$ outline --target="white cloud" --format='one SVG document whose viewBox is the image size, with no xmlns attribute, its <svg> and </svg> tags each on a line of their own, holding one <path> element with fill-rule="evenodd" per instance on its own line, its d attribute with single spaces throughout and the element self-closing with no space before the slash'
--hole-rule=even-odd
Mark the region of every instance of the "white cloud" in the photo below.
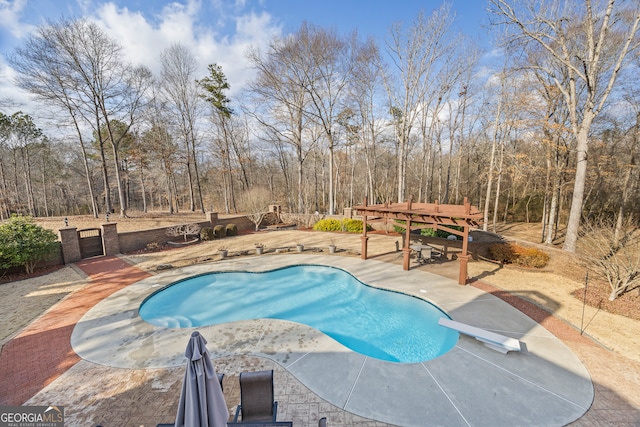
<svg viewBox="0 0 640 427">
<path fill-rule="evenodd" d="M 221 66 L 231 86 L 231 95 L 241 89 L 252 75 L 245 57 L 246 50 L 253 45 L 263 45 L 281 32 L 280 27 L 274 25 L 271 16 L 265 13 L 258 15 L 251 13 L 235 16 L 217 14 L 217 9 L 205 11 L 199 1 L 190 1 L 185 4 L 173 3 L 166 5 L 158 16 L 154 17 L 155 23 L 141 13 L 124 8 L 118 8 L 114 3 L 107 3 L 101 6 L 94 18 L 107 32 L 113 38 L 123 46 L 124 58 L 130 63 L 147 65 L 156 76 L 160 74 L 160 53 L 173 44 L 178 43 L 188 48 L 194 55 L 199 65 L 198 76 L 203 78 L 207 73 L 207 66 L 214 62 Z M 228 22 L 235 22 L 235 28 L 228 34 L 223 34 L 222 30 Z"/>
<path fill-rule="evenodd" d="M 36 116 L 38 109 L 30 108 L 33 103 L 31 94 L 28 93 L 13 84 L 13 82 L 17 76 L 15 70 L 6 64 L 1 55 L 0 58 L 0 109 L 6 114 L 10 114 L 21 109 L 27 113 Z"/>
<path fill-rule="evenodd" d="M 239 92 L 253 76 L 245 55 L 250 46 L 264 47 L 272 38 L 281 34 L 282 28 L 274 23 L 273 17 L 267 13 L 253 13 L 243 0 L 238 0 L 232 5 L 206 0 L 206 4 L 199 0 L 174 1 L 166 4 L 155 15 L 125 7 L 120 7 L 114 2 L 99 3 L 94 10 L 95 3 L 90 0 L 74 0 L 83 16 L 97 23 L 108 35 L 122 46 L 123 59 L 128 62 L 148 66 L 156 76 L 160 75 L 160 53 L 175 43 L 183 45 L 193 53 L 198 63 L 197 78 L 206 77 L 208 64 L 216 63 L 221 66 L 231 86 L 230 97 Z M 0 0 L 0 26 L 18 42 L 36 29 L 36 23 L 29 25 L 25 22 L 27 0 Z M 0 56 L 0 98 L 12 98 L 26 112 L 33 114 L 39 110 L 27 94 L 11 84 L 15 73 Z"/>
<path fill-rule="evenodd" d="M 17 0 L 13 1 L 5 0 L 0 0 L 0 18 L 1 26 L 15 38 L 21 38 L 30 33 L 33 29 L 33 25 L 26 25 L 21 19 L 22 13 L 27 5 L 27 0 Z"/>
</svg>

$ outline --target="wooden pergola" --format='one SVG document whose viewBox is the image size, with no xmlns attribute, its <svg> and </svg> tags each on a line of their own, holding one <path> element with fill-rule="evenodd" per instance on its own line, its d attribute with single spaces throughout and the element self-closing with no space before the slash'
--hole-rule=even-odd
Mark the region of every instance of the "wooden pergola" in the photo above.
<svg viewBox="0 0 640 427">
<path fill-rule="evenodd" d="M 368 205 L 366 197 L 363 205 L 353 207 L 363 219 L 363 228 L 361 258 L 367 260 L 367 223 L 372 216 L 372 221 L 383 221 L 387 224 L 391 220 L 398 220 L 405 221 L 405 236 L 403 248 L 403 270 L 409 270 L 410 260 L 410 236 L 411 230 L 430 228 L 442 230 L 462 237 L 462 251 L 458 258 L 460 263 L 459 284 L 464 286 L 467 280 L 468 244 L 469 231 L 471 227 L 478 227 L 482 221 L 483 215 L 476 206 L 471 206 L 465 196 L 463 205 L 459 205 L 432 203 L 414 203 L 410 200 L 405 203 L 391 203 Z M 452 226 L 462 227 L 462 231 L 452 228 Z"/>
</svg>

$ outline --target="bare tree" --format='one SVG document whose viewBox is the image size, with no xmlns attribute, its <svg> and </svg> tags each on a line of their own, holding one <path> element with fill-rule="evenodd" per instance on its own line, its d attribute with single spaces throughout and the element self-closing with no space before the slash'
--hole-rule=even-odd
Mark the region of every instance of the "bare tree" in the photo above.
<svg viewBox="0 0 640 427">
<path fill-rule="evenodd" d="M 292 40 L 295 46 L 292 52 L 296 53 L 295 62 L 299 64 L 308 64 L 298 68 L 304 73 L 304 87 L 309 95 L 310 103 L 306 112 L 323 130 L 328 144 L 329 156 L 328 162 L 329 166 L 329 214 L 335 214 L 335 150 L 337 142 L 336 133 L 336 119 L 344 101 L 344 97 L 349 82 L 352 77 L 356 57 L 360 48 L 356 32 L 348 38 L 341 38 L 335 30 L 327 30 L 304 22 Z"/>
<path fill-rule="evenodd" d="M 141 141 L 142 149 L 149 153 L 149 160 L 154 161 L 160 171 L 158 182 L 163 181 L 168 209 L 170 214 L 179 212 L 178 196 L 176 189 L 175 166 L 178 161 L 179 149 L 177 144 L 173 139 L 167 128 L 168 117 L 158 96 L 152 96 L 151 101 L 146 105 L 145 120 L 149 127 L 142 135 Z"/>
<path fill-rule="evenodd" d="M 354 130 L 363 150 L 366 167 L 366 193 L 371 201 L 374 201 L 377 189 L 377 159 L 376 154 L 379 136 L 382 131 L 382 127 L 378 117 L 378 111 L 377 107 L 383 76 L 381 60 L 379 50 L 373 39 L 369 38 L 361 47 L 355 59 L 353 75 L 349 85 L 349 98 L 353 100 L 351 108 L 355 111 L 354 117 L 356 124 Z"/>
<path fill-rule="evenodd" d="M 201 229 L 200 225 L 193 223 L 187 224 L 178 225 L 165 229 L 166 235 L 175 237 L 179 236 L 183 236 L 184 241 L 186 242 L 188 236 L 195 236 L 199 235 Z"/>
<path fill-rule="evenodd" d="M 570 149 L 568 145 L 569 135 L 567 106 L 562 101 L 562 96 L 553 83 L 545 80 L 545 76 L 535 72 L 535 77 L 539 83 L 538 94 L 543 103 L 539 108 L 539 118 L 541 126 L 542 142 L 544 147 L 546 171 L 542 221 L 543 222 L 542 241 L 546 244 L 552 244 L 557 232 L 557 224 L 560 194 L 565 178 L 565 170 L 568 166 Z"/>
<path fill-rule="evenodd" d="M 495 163 L 496 149 L 497 145 L 502 144 L 502 138 L 501 125 L 504 106 L 506 99 L 506 83 L 507 77 L 504 71 L 500 75 L 500 86 L 495 113 L 493 128 L 491 151 L 489 158 L 489 168 L 487 174 L 486 195 L 484 205 L 483 230 L 488 231 L 489 213 L 489 209 L 493 183 Z"/>
<path fill-rule="evenodd" d="M 255 225 L 255 230 L 258 231 L 260 224 L 268 212 L 269 206 L 272 202 L 270 192 L 265 187 L 255 187 L 250 190 L 246 191 L 241 195 L 240 204 L 242 210 L 250 221 Z"/>
<path fill-rule="evenodd" d="M 126 201 L 120 173 L 119 142 L 127 133 L 123 132 L 116 137 L 111 126 L 112 119 L 119 118 L 125 123 L 128 129 L 133 124 L 135 112 L 143 95 L 150 72 L 143 68 L 134 70 L 120 58 L 121 46 L 109 37 L 95 24 L 85 20 L 76 20 L 61 26 L 53 28 L 56 39 L 64 58 L 66 68 L 70 71 L 69 75 L 74 83 L 79 86 L 74 95 L 78 100 L 77 106 L 90 124 L 92 120 L 94 133 L 97 137 L 102 163 L 103 177 L 105 184 L 105 197 L 107 212 L 112 211 L 110 195 L 109 176 L 105 153 L 105 143 L 111 144 L 120 205 L 120 216 L 126 216 Z M 131 83 L 136 80 L 136 89 Z M 107 132 L 102 133 L 103 127 Z"/>
<path fill-rule="evenodd" d="M 82 131 L 83 121 L 82 111 L 80 107 L 83 101 L 78 86 L 75 82 L 78 76 L 73 72 L 74 60 L 65 53 L 65 43 L 66 37 L 62 37 L 66 28 L 69 32 L 75 24 L 71 22 L 63 22 L 59 24 L 51 24 L 39 27 L 36 32 L 27 39 L 24 46 L 17 48 L 13 55 L 9 57 L 9 62 L 19 74 L 16 80 L 18 86 L 26 90 L 35 96 L 37 100 L 55 108 L 60 108 L 66 113 L 76 133 L 83 160 L 85 176 L 87 180 L 87 189 L 94 217 L 98 218 L 98 209 L 95 198 L 93 185 L 90 172 L 87 149 Z"/>
<path fill-rule="evenodd" d="M 584 264 L 586 268 L 592 271 L 609 284 L 611 291 L 608 299 L 612 301 L 624 293 L 638 287 L 640 290 L 640 233 L 636 224 L 631 221 L 624 221 L 622 238 L 616 243 L 616 228 L 615 221 L 602 220 L 600 221 L 593 221 L 585 223 L 584 234 L 581 238 L 581 247 L 586 256 Z"/>
<path fill-rule="evenodd" d="M 307 83 L 306 75 L 310 73 L 302 69 L 309 64 L 300 64 L 293 60 L 298 56 L 297 47 L 291 38 L 276 39 L 271 42 L 267 51 L 263 53 L 256 49 L 251 50 L 247 57 L 257 72 L 255 80 L 251 83 L 249 88 L 256 109 L 249 112 L 262 128 L 265 139 L 272 142 L 281 154 L 285 154 L 281 150 L 286 145 L 294 149 L 297 166 L 297 189 L 293 190 L 297 198 L 296 204 L 297 211 L 301 213 L 305 211 L 303 187 L 303 179 L 304 173 L 303 164 L 310 150 L 318 140 L 313 138 L 306 142 L 303 136 L 308 131 L 310 118 L 304 113 L 308 108 L 308 93 L 305 87 Z M 286 157 L 280 156 L 283 161 Z"/>
<path fill-rule="evenodd" d="M 589 136 L 593 122 L 603 109 L 629 54 L 639 47 L 638 32 L 640 21 L 640 4 L 636 2 L 624 2 L 613 0 L 585 0 L 581 2 L 571 2 L 527 0 L 517 7 L 513 7 L 514 2 L 510 0 L 491 0 L 492 10 L 499 22 L 512 30 L 507 40 L 512 48 L 528 50 L 540 48 L 545 54 L 544 60 L 538 62 L 537 68 L 550 76 L 562 94 L 569 111 L 571 127 L 576 143 L 577 160 L 573 195 L 563 250 L 575 253 L 582 210 L 587 169 L 587 155 L 589 144 Z"/>
<path fill-rule="evenodd" d="M 628 130 L 629 148 L 628 161 L 623 161 L 624 167 L 624 176 L 622 184 L 622 192 L 619 207 L 616 216 L 616 220 L 613 243 L 617 246 L 623 238 L 624 221 L 628 211 L 634 188 L 632 184 L 634 175 L 638 174 L 637 155 L 637 151 L 640 144 L 640 110 L 640 105 L 634 104 L 636 123 Z M 635 213 L 630 213 L 631 219 L 633 216 Z"/>
<path fill-rule="evenodd" d="M 196 211 L 196 197 L 195 190 L 198 192 L 197 196 L 201 211 L 204 213 L 204 207 L 196 152 L 197 140 L 197 121 L 200 114 L 198 103 L 198 94 L 195 73 L 197 67 L 196 60 L 185 46 L 179 44 L 175 44 L 161 53 L 162 75 L 162 92 L 169 103 L 185 146 L 186 160 L 190 201 L 190 211 Z M 197 187 L 194 191 L 194 180 Z"/>
<path fill-rule="evenodd" d="M 209 75 L 198 81 L 199 86 L 204 92 L 200 96 L 210 104 L 212 116 L 211 121 L 217 129 L 217 136 L 216 141 L 221 141 L 218 145 L 220 150 L 220 155 L 223 165 L 223 182 L 226 184 L 224 189 L 226 213 L 229 213 L 232 205 L 234 212 L 237 212 L 233 179 L 231 157 L 232 137 L 231 122 L 233 111 L 229 106 L 230 101 L 225 92 L 231 89 L 220 65 L 214 64 L 208 65 Z"/>
<path fill-rule="evenodd" d="M 385 83 L 394 120 L 394 128 L 398 146 L 397 165 L 397 198 L 399 202 L 404 201 L 405 193 L 410 136 L 418 116 L 429 99 L 437 99 L 436 93 L 443 89 L 438 85 L 440 73 L 447 70 L 447 65 L 451 59 L 456 47 L 455 37 L 451 36 L 450 31 L 453 21 L 450 6 L 445 3 L 430 16 L 426 17 L 421 11 L 409 28 L 404 29 L 401 23 L 392 24 L 387 42 L 387 50 L 392 60 L 392 69 L 385 79 Z M 394 81 L 396 72 L 397 74 L 397 85 Z"/>
</svg>

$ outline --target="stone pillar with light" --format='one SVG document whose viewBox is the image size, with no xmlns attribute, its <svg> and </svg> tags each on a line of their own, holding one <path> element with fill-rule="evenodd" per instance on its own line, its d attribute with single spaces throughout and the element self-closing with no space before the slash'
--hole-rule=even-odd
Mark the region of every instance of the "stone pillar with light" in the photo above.
<svg viewBox="0 0 640 427">
<path fill-rule="evenodd" d="M 67 264 L 73 263 L 81 260 L 81 255 L 78 231 L 77 232 L 77 227 L 68 226 L 68 220 L 66 217 L 64 221 L 65 227 L 58 229 L 64 263 Z"/>
<path fill-rule="evenodd" d="M 101 225 L 102 230 L 103 248 L 103 252 L 105 256 L 115 255 L 120 253 L 118 232 L 117 231 L 117 223 L 108 222 Z"/>
</svg>

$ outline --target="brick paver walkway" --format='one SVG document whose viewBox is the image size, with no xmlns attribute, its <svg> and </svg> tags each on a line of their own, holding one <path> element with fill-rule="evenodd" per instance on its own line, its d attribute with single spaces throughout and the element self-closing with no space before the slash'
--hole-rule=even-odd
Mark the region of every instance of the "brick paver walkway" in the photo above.
<svg viewBox="0 0 640 427">
<path fill-rule="evenodd" d="M 10 341 L 4 345 L 0 354 L 0 406 L 16 406 L 22 404 L 61 375 L 80 360 L 71 347 L 70 339 L 74 326 L 90 308 L 103 299 L 115 292 L 150 275 L 119 258 L 111 256 L 84 260 L 75 264 L 91 278 L 90 284 L 75 292 L 54 306 Z"/>
</svg>

